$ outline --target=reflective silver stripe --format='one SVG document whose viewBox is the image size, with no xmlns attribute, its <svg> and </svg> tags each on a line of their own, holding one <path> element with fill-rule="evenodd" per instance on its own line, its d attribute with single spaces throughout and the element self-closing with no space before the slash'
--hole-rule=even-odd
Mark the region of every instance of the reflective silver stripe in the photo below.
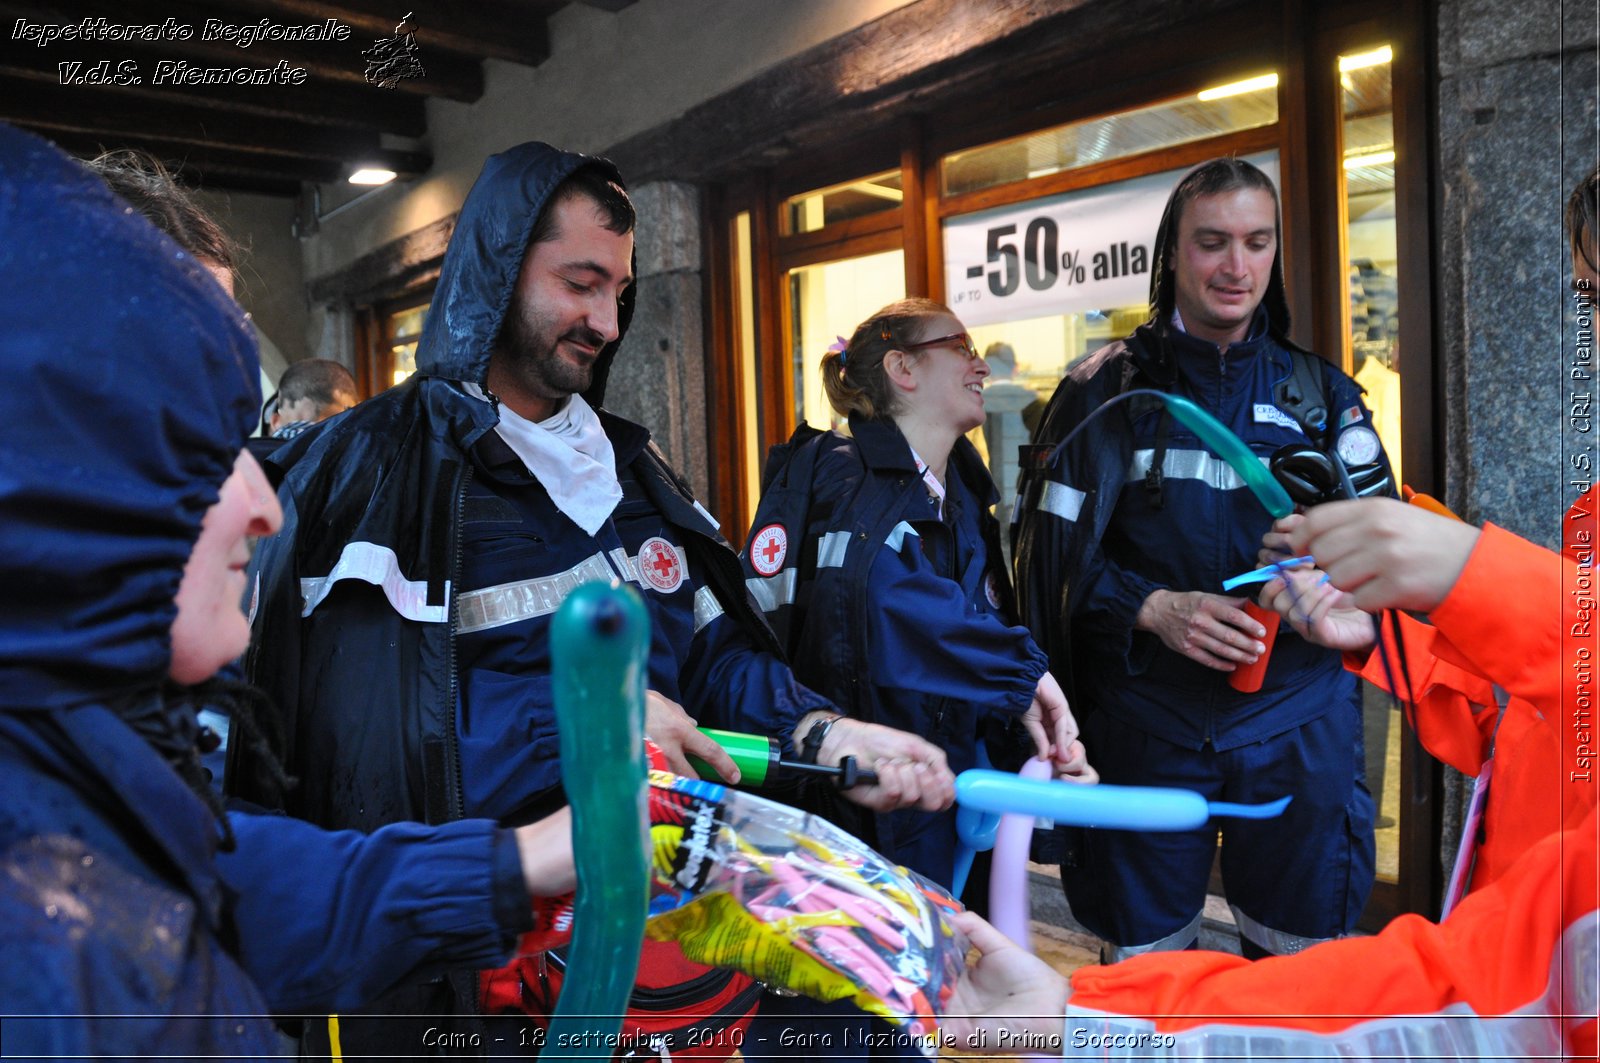
<svg viewBox="0 0 1600 1063">
<path fill-rule="evenodd" d="M 1314 945 L 1334 939 L 1305 937 L 1268 927 L 1249 916 L 1238 907 L 1230 904 L 1239 932 L 1259 946 L 1274 955 L 1292 955 Z"/>
<path fill-rule="evenodd" d="M 694 594 L 694 630 L 696 635 L 707 625 L 723 614 L 724 610 L 713 591 L 708 587 L 701 587 Z"/>
<path fill-rule="evenodd" d="M 891 531 L 885 541 L 885 545 L 893 551 L 899 553 L 903 547 L 905 536 L 908 535 L 920 537 L 908 522 L 900 521 Z"/>
<path fill-rule="evenodd" d="M 763 613 L 771 614 L 781 607 L 793 603 L 795 595 L 797 579 L 797 570 L 790 568 L 770 577 L 750 577 L 745 580 L 747 588 Z"/>
<path fill-rule="evenodd" d="M 458 596 L 458 632 L 468 634 L 554 613 L 569 594 L 580 585 L 594 581 L 613 581 L 617 575 L 602 553 L 596 553 L 572 568 L 558 573 L 466 592 Z"/>
<path fill-rule="evenodd" d="M 704 508 L 698 500 L 694 500 L 694 507 L 707 521 L 715 531 L 720 531 L 720 523 L 709 511 Z"/>
<path fill-rule="evenodd" d="M 1086 493 L 1054 481 L 1046 481 L 1039 500 L 1038 507 L 1041 511 L 1047 512 L 1067 521 L 1076 521 L 1086 497 Z"/>
<path fill-rule="evenodd" d="M 817 568 L 843 568 L 850 539 L 850 531 L 836 531 L 824 534 L 819 540 L 817 562 Z"/>
<path fill-rule="evenodd" d="M 405 580 L 393 549 L 368 542 L 350 542 L 344 547 L 338 560 L 326 576 L 301 579 L 302 617 L 308 617 L 326 597 L 336 582 L 345 579 L 358 579 L 381 588 L 391 605 L 402 617 L 419 622 L 446 623 L 449 617 L 450 582 L 444 584 L 445 605 L 427 604 L 427 582 Z"/>
<path fill-rule="evenodd" d="M 630 557 L 623 548 L 613 548 L 608 555 L 612 563 L 624 579 L 638 583 L 642 583 L 636 556 Z"/>
<path fill-rule="evenodd" d="M 1351 1059 L 1447 1059 L 1515 1063 L 1526 1059 L 1560 1059 L 1566 1046 L 1563 1032 L 1593 1020 L 1600 995 L 1600 913 L 1590 911 L 1567 927 L 1551 958 L 1547 986 L 1537 997 L 1506 1015 L 1480 1016 L 1465 1004 L 1453 1004 L 1433 1014 L 1384 1018 L 1357 1024 L 1334 1034 L 1315 1034 L 1291 1026 L 1209 1024 L 1174 1033 L 1158 1032 L 1152 1022 L 1079 1007 L 1069 997 L 1060 1050 L 1106 1060 Z"/>
<path fill-rule="evenodd" d="M 1197 913 L 1189 924 L 1175 932 L 1148 944 L 1129 946 L 1118 946 L 1106 941 L 1102 946 L 1102 963 L 1107 964 L 1114 963 L 1138 955 L 1155 952 L 1174 951 L 1182 951 L 1198 938 L 1201 927 L 1203 913 Z"/>
<path fill-rule="evenodd" d="M 1175 449 L 1166 451 L 1162 466 L 1164 477 L 1171 479 L 1187 479 L 1200 480 L 1216 490 L 1226 491 L 1246 487 L 1245 481 L 1227 462 L 1205 451 Z M 1127 473 L 1127 483 L 1142 482 L 1151 468 L 1154 452 L 1151 448 L 1134 451 Z M 1266 459 L 1258 459 L 1265 465 Z"/>
</svg>

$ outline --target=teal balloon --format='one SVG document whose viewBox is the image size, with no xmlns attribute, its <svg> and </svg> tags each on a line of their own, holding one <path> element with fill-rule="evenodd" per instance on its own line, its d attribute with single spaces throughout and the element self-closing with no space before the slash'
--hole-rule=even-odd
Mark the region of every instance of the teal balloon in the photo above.
<svg viewBox="0 0 1600 1063">
<path fill-rule="evenodd" d="M 639 593 L 628 587 L 594 581 L 572 592 L 557 613 L 551 629 L 554 700 L 559 730 L 563 783 L 571 807 L 577 876 L 574 927 L 567 971 L 542 1054 L 548 1057 L 605 1056 L 617 1042 L 639 960 L 649 900 L 647 768 L 643 739 L 650 619 Z"/>
<path fill-rule="evenodd" d="M 1284 489 L 1242 440 L 1212 415 L 1188 399 L 1170 394 L 1160 393 L 1170 414 L 1192 432 L 1235 470 L 1275 520 L 1293 514 L 1294 504 Z"/>
</svg>

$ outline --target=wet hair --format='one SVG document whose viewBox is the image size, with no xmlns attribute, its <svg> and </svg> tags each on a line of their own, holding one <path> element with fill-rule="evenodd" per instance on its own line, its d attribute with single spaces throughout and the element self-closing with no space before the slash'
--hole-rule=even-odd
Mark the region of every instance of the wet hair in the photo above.
<svg viewBox="0 0 1600 1063">
<path fill-rule="evenodd" d="M 1592 269 L 1600 270 L 1600 256 L 1597 252 L 1597 245 L 1600 241 L 1600 168 L 1596 168 L 1574 188 L 1568 201 L 1565 214 L 1571 251 L 1575 257 L 1580 257 Z"/>
<path fill-rule="evenodd" d="M 340 363 L 326 359 L 306 359 L 291 363 L 280 378 L 277 398 L 280 406 L 291 404 L 310 397 L 321 409 L 333 404 L 343 395 L 353 402 L 357 396 L 356 382 L 350 372 Z"/>
<path fill-rule="evenodd" d="M 529 241 L 530 245 L 557 239 L 561 235 L 556 227 L 554 207 L 577 196 L 585 196 L 594 202 L 601 213 L 604 228 L 621 236 L 633 231 L 636 224 L 636 212 L 627 192 L 611 173 L 599 165 L 589 164 L 580 167 L 563 180 L 551 194 L 534 226 Z"/>
<path fill-rule="evenodd" d="M 821 364 L 822 381 L 829 403 L 840 416 L 856 414 L 869 419 L 884 419 L 894 414 L 895 396 L 883 368 L 883 359 L 888 352 L 917 341 L 916 330 L 920 321 L 939 315 L 954 316 L 945 304 L 926 298 L 908 298 L 885 306 L 855 328 L 843 352 L 831 350 L 824 355 Z"/>
<path fill-rule="evenodd" d="M 219 265 L 231 271 L 235 270 L 239 256 L 238 245 L 194 200 L 192 196 L 160 160 L 144 152 L 132 149 L 124 149 L 104 153 L 84 164 L 115 193 L 141 213 L 144 217 L 196 258 Z"/>
<path fill-rule="evenodd" d="M 1266 308 L 1273 332 L 1281 338 L 1287 336 L 1289 329 L 1288 305 L 1282 278 L 1282 245 L 1281 206 L 1276 188 L 1269 177 L 1253 164 L 1237 158 L 1227 157 L 1210 160 L 1196 167 L 1183 177 L 1170 195 L 1157 231 L 1154 266 L 1151 277 L 1150 308 L 1153 320 L 1163 324 L 1169 321 L 1175 305 L 1177 249 L 1183 209 L 1197 198 L 1246 189 L 1264 190 L 1271 196 L 1274 206 L 1277 240 L 1271 277 L 1262 304 Z"/>
<path fill-rule="evenodd" d="M 234 724 L 233 741 L 247 745 L 256 756 L 262 792 L 279 798 L 299 782 L 285 772 L 275 750 L 284 748 L 277 711 L 264 693 L 249 684 L 215 677 L 187 687 L 166 681 L 161 698 L 125 705 L 118 714 L 167 760 L 180 777 L 206 804 L 218 821 L 221 833 L 219 847 L 226 852 L 235 849 L 235 839 L 223 805 L 200 759 L 200 743 L 214 744 L 214 736 L 204 736 L 196 715 L 202 707 L 226 712 Z M 113 191 L 193 257 L 236 270 L 239 246 L 209 216 L 158 159 L 143 152 L 130 149 L 105 153 L 84 164 Z M 355 391 L 353 380 L 339 363 L 326 363 L 338 367 Z"/>
</svg>

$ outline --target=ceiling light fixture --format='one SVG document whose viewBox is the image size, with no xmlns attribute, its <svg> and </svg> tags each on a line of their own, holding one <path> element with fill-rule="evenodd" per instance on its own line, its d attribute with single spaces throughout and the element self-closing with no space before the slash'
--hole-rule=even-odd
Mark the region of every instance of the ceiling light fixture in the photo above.
<svg viewBox="0 0 1600 1063">
<path fill-rule="evenodd" d="M 1347 156 L 1343 161 L 1343 168 L 1347 170 L 1380 166 L 1393 163 L 1396 158 L 1396 154 L 1392 149 Z"/>
<path fill-rule="evenodd" d="M 363 167 L 355 170 L 348 178 L 349 183 L 359 185 L 377 186 L 386 184 L 394 180 L 398 176 L 394 170 L 372 167 Z"/>
<path fill-rule="evenodd" d="M 1341 72 L 1346 72 L 1367 67 L 1390 63 L 1393 57 L 1392 49 L 1388 44 L 1373 50 L 1340 57 L 1338 65 Z"/>
<path fill-rule="evenodd" d="M 1206 102 L 1237 95 L 1274 88 L 1278 85 L 1279 77 L 1275 72 L 1264 75 L 1205 89 L 1196 94 L 1200 101 Z"/>
</svg>

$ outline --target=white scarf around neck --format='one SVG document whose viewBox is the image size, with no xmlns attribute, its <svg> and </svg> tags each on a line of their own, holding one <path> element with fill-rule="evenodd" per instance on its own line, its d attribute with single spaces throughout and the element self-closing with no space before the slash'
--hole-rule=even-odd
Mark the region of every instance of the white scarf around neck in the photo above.
<svg viewBox="0 0 1600 1063">
<path fill-rule="evenodd" d="M 593 537 L 614 511 L 623 494 L 616 472 L 614 449 L 593 409 L 579 395 L 573 394 L 555 415 L 537 423 L 526 419 L 502 403 L 497 404 L 499 420 L 494 429 L 544 487 L 558 509 L 588 534 Z M 488 401 L 488 396 L 477 384 L 465 383 L 462 387 L 474 397 Z"/>
</svg>

